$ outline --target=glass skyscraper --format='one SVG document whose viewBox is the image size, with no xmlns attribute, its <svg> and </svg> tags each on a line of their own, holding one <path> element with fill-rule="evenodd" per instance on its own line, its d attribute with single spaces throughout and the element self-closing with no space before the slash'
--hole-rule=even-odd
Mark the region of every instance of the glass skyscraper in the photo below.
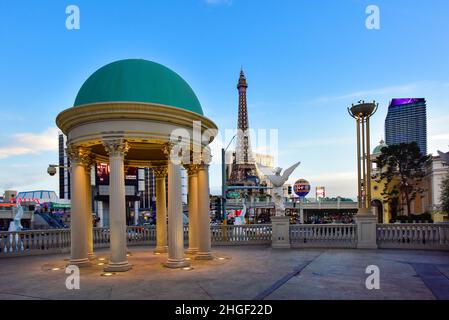
<svg viewBox="0 0 449 320">
<path fill-rule="evenodd" d="M 399 99 L 392 99 L 389 106 L 387 116 L 385 122 L 385 128 L 386 144 L 391 145 L 406 142 L 406 143 L 415 141 L 419 147 L 422 154 L 427 154 L 427 132 L 426 109 L 426 100 L 423 98 L 403 98 Z"/>
</svg>

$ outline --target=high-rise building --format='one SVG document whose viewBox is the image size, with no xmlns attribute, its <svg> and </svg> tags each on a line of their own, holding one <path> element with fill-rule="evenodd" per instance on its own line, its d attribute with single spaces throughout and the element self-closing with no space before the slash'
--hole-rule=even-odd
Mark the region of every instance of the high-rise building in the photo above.
<svg viewBox="0 0 449 320">
<path fill-rule="evenodd" d="M 68 168 L 70 165 L 68 157 L 66 151 L 65 147 L 66 143 L 66 137 L 61 131 L 58 135 L 58 146 L 59 164 L 60 168 L 59 173 L 59 195 L 60 199 L 70 199 L 70 177 Z"/>
<path fill-rule="evenodd" d="M 392 99 L 389 106 L 387 116 L 385 122 L 385 128 L 386 144 L 390 145 L 402 143 L 416 142 L 418 145 L 422 154 L 427 154 L 427 132 L 426 109 L 426 100 L 423 98 L 401 98 L 399 99 Z"/>
<path fill-rule="evenodd" d="M 239 80 L 237 85 L 238 93 L 239 93 L 237 137 L 235 155 L 230 177 L 229 184 L 234 185 L 240 185 L 253 184 L 257 177 L 257 171 L 254 157 L 252 153 L 251 147 L 248 116 L 246 92 L 248 87 L 243 70 L 241 70 Z"/>
</svg>

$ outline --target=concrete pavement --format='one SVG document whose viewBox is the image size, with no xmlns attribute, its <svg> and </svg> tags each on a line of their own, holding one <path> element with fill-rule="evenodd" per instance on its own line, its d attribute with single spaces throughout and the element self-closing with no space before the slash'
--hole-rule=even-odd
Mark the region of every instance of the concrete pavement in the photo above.
<svg viewBox="0 0 449 320">
<path fill-rule="evenodd" d="M 211 261 L 203 261 L 191 260 L 193 270 L 174 270 L 163 267 L 166 255 L 154 255 L 151 247 L 133 247 L 129 249 L 130 253 L 129 261 L 134 266 L 131 271 L 102 277 L 103 267 L 97 263 L 107 263 L 108 249 L 96 251 L 97 257 L 107 259 L 103 261 L 96 260 L 92 266 L 81 269 L 80 290 L 68 290 L 65 285 L 67 275 L 64 269 L 68 261 L 68 255 L 53 255 L 7 258 L 0 259 L 0 299 L 199 299 L 347 299 L 449 299 L 449 253 L 436 251 L 374 250 L 356 250 L 344 249 L 340 250 L 310 249 L 275 250 L 263 246 L 242 246 L 238 247 L 213 247 L 215 259 Z M 367 265 L 377 265 L 380 270 L 380 290 L 367 290 L 364 282 L 368 276 L 365 272 Z"/>
</svg>

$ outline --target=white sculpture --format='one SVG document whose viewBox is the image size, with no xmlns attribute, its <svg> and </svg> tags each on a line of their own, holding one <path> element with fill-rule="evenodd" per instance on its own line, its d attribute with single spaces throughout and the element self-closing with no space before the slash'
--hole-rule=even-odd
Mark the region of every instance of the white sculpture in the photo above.
<svg viewBox="0 0 449 320">
<path fill-rule="evenodd" d="M 242 211 L 240 215 L 241 216 L 235 217 L 234 224 L 235 225 L 242 225 L 246 224 L 245 219 L 247 208 L 246 209 L 246 205 L 244 202 Z"/>
<path fill-rule="evenodd" d="M 21 220 L 23 216 L 24 213 L 23 208 L 19 202 L 17 205 L 17 212 L 15 216 L 13 221 L 11 221 L 9 226 L 8 231 L 13 232 L 18 232 L 22 230 L 23 228 L 21 224 Z M 12 252 L 15 250 L 13 249 L 23 251 L 24 247 L 18 233 L 14 234 L 16 235 L 10 234 L 10 252 Z"/>
<path fill-rule="evenodd" d="M 276 216 L 285 216 L 285 209 L 283 193 L 283 186 L 295 169 L 299 166 L 300 162 L 298 162 L 287 169 L 285 169 L 281 177 L 281 173 L 282 169 L 278 167 L 274 169 L 260 165 L 257 165 L 260 170 L 268 179 L 272 183 L 273 187 L 273 193 L 275 208 L 275 212 Z"/>
<path fill-rule="evenodd" d="M 17 212 L 15 216 L 13 221 L 11 221 L 9 226 L 8 231 L 21 231 L 23 228 L 21 224 L 21 220 L 23 216 L 24 213 L 23 208 L 19 202 L 17 205 Z"/>
</svg>

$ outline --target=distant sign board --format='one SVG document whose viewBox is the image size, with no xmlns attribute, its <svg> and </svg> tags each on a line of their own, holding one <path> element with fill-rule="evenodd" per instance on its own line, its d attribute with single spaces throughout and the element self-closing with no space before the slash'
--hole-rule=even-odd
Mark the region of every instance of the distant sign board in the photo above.
<svg viewBox="0 0 449 320">
<path fill-rule="evenodd" d="M 241 194 L 239 192 L 233 191 L 231 191 L 227 193 L 227 198 L 232 199 L 237 199 L 241 197 Z"/>
<path fill-rule="evenodd" d="M 316 189 L 316 198 L 319 199 L 325 198 L 325 187 L 321 187 L 317 186 Z"/>
</svg>

